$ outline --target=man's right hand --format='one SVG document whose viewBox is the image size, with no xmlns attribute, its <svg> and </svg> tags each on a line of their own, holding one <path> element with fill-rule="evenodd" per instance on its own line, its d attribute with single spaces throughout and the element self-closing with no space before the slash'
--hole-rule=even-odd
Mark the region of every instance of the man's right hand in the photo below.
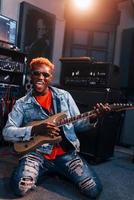
<svg viewBox="0 0 134 200">
<path fill-rule="evenodd" d="M 42 135 L 44 135 L 52 137 L 52 138 L 60 135 L 60 129 L 56 126 L 55 125 L 55 124 L 48 122 L 44 122 L 46 123 L 42 123 L 39 125 L 34 125 L 32 128 L 31 132 L 31 136 Z"/>
</svg>

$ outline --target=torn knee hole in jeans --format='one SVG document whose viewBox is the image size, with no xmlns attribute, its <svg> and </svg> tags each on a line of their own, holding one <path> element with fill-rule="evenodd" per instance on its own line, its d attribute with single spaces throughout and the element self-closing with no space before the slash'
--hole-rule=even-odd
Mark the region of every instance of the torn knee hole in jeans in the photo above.
<svg viewBox="0 0 134 200">
<path fill-rule="evenodd" d="M 96 186 L 96 185 L 95 181 L 91 178 L 87 178 L 85 179 L 79 183 L 79 187 L 83 190 L 90 188 L 90 189 Z"/>
<path fill-rule="evenodd" d="M 69 170 L 73 172 L 74 172 L 80 176 L 83 174 L 83 163 L 81 159 L 75 159 L 73 160 L 68 162 L 66 165 L 69 166 Z"/>
<path fill-rule="evenodd" d="M 21 179 L 19 183 L 20 190 L 21 189 L 22 189 L 26 191 L 29 189 L 34 187 L 35 185 L 35 184 L 32 177 L 25 177 L 21 178 Z"/>
</svg>

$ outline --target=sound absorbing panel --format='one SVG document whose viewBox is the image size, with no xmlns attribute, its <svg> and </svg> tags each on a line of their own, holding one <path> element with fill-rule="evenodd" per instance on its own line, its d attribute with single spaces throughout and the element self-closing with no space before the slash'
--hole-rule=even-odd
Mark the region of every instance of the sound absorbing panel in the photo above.
<svg viewBox="0 0 134 200">
<path fill-rule="evenodd" d="M 134 89 L 134 61 L 133 57 L 134 53 L 134 28 L 127 28 L 129 29 L 125 29 L 122 33 L 121 55 L 120 59 L 121 73 L 121 87 L 124 88 L 130 89 Z"/>
</svg>

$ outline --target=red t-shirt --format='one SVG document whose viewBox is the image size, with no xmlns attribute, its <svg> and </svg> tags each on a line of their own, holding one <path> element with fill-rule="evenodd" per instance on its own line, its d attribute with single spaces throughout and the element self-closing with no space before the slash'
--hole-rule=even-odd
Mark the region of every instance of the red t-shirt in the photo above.
<svg viewBox="0 0 134 200">
<path fill-rule="evenodd" d="M 46 94 L 42 96 L 37 96 L 35 97 L 38 103 L 44 108 L 50 112 L 51 111 L 52 103 L 52 94 L 51 90 L 48 90 L 47 94 Z M 54 146 L 52 150 L 51 154 L 44 154 L 44 157 L 47 159 L 51 160 L 55 159 L 58 155 L 63 155 L 65 152 L 61 146 L 55 145 Z"/>
</svg>

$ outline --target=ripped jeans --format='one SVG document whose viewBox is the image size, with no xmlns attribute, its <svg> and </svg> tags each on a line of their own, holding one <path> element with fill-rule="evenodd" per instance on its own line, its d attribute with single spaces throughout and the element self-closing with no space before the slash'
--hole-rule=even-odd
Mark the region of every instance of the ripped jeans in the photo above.
<svg viewBox="0 0 134 200">
<path fill-rule="evenodd" d="M 34 153 L 28 154 L 24 156 L 21 158 L 17 167 L 14 171 L 11 178 L 11 184 L 12 188 L 16 195 L 20 196 L 24 196 L 29 190 L 34 189 L 34 188 L 40 179 L 46 175 L 51 172 L 56 172 L 63 175 L 69 179 L 76 185 L 77 185 L 80 191 L 87 196 L 91 198 L 96 198 L 100 193 L 102 189 L 102 186 L 100 181 L 97 175 L 96 174 L 86 161 L 78 155 L 75 151 L 71 151 L 71 152 L 65 154 L 61 156 L 59 156 L 54 160 L 49 160 L 45 159 L 42 155 L 38 153 Z"/>
</svg>

